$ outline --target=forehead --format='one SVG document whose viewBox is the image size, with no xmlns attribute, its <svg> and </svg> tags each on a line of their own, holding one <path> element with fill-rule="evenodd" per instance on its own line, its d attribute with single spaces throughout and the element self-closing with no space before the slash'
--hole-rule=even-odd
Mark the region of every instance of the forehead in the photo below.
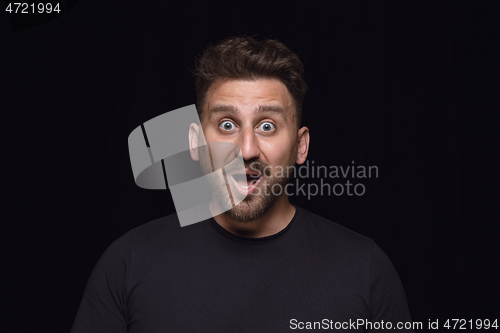
<svg viewBox="0 0 500 333">
<path fill-rule="evenodd" d="M 242 112 L 251 112 L 261 107 L 271 107 L 273 106 L 280 107 L 285 111 L 285 115 L 289 115 L 293 119 L 293 110 L 292 97 L 285 85 L 279 79 L 260 79 L 258 80 L 228 80 L 213 84 L 207 92 L 205 108 L 204 112 L 209 118 L 211 113 L 214 108 L 223 105 L 233 106 Z"/>
</svg>

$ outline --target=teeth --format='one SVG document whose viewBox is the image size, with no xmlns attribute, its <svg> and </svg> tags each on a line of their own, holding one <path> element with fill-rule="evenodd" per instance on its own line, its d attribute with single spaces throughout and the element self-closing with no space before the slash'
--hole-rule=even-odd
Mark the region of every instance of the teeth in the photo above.
<svg viewBox="0 0 500 333">
<path fill-rule="evenodd" d="M 254 178 L 250 181 L 250 185 L 243 185 L 242 182 L 237 181 L 233 174 L 233 179 L 238 187 L 244 189 L 242 190 L 247 190 L 251 187 L 256 184 L 256 183 L 260 177 Z"/>
<path fill-rule="evenodd" d="M 251 185 L 247 186 L 242 185 L 238 183 L 239 186 L 244 189 L 248 189 L 249 188 L 255 184 L 255 182 L 252 182 Z"/>
</svg>

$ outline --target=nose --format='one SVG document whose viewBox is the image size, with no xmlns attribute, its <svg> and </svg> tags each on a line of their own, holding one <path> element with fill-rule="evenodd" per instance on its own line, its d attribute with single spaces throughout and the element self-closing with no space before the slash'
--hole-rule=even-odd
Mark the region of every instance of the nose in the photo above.
<svg viewBox="0 0 500 333">
<path fill-rule="evenodd" d="M 260 151 L 257 139 L 254 132 L 252 128 L 247 128 L 240 134 L 242 134 L 238 143 L 241 149 L 242 156 L 243 160 L 251 160 L 259 157 Z"/>
</svg>

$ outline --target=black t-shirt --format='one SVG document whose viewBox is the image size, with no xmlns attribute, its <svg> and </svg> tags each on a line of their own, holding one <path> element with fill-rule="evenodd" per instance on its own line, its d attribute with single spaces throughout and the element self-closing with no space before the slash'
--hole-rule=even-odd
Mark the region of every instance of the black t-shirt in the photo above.
<svg viewBox="0 0 500 333">
<path fill-rule="evenodd" d="M 380 248 L 370 239 L 296 206 L 296 214 L 286 228 L 276 234 L 261 238 L 244 238 L 231 234 L 211 219 L 181 228 L 175 214 L 152 221 L 130 231 L 115 241 L 105 252 L 96 265 L 89 280 L 71 332 L 82 333 L 101 332 L 105 333 L 230 332 L 287 332 L 299 330 L 315 331 L 334 330 L 363 332 L 372 327 L 378 332 L 391 323 L 394 332 L 399 322 L 406 323 L 411 321 L 402 284 L 391 262 Z"/>
</svg>

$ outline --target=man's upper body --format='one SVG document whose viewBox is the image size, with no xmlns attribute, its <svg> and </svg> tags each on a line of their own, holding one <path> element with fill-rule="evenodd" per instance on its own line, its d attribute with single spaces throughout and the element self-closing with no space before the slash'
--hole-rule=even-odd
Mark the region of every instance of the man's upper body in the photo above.
<svg viewBox="0 0 500 333">
<path fill-rule="evenodd" d="M 218 160 L 231 161 L 225 153 L 241 155 L 245 165 L 244 175 L 229 170 L 209 180 L 214 198 L 209 207 L 214 218 L 181 228 L 175 215 L 160 219 L 130 231 L 110 246 L 92 273 L 72 332 L 284 332 L 293 329 L 310 328 L 305 323 L 320 322 L 322 327 L 352 329 L 352 323 L 359 319 L 377 323 L 391 321 L 393 325 L 410 320 L 404 292 L 398 276 L 388 258 L 372 241 L 336 224 L 290 204 L 283 188 L 288 184 L 290 167 L 306 162 L 309 148 L 309 129 L 301 126 L 302 102 L 307 89 L 303 76 L 303 67 L 298 57 L 279 42 L 270 40 L 258 41 L 248 37 L 229 39 L 207 49 L 199 61 L 197 68 L 197 105 L 201 126 L 192 123 L 188 131 L 191 158 L 199 162 L 204 174 L 214 174 Z M 216 152 L 213 147 L 227 141 L 239 150 Z M 233 207 L 221 214 L 220 207 Z M 244 196 L 243 201 L 234 201 L 237 196 Z M 367 326 L 356 326 L 361 331 Z"/>
<path fill-rule="evenodd" d="M 114 242 L 102 256 L 92 273 L 71 333 L 100 332 L 104 333 L 231 332 L 288 332 L 299 328 L 332 329 L 341 324 L 346 331 L 363 332 L 366 327 L 365 319 L 375 325 L 390 322 L 394 329 L 399 322 L 410 322 L 410 317 L 402 284 L 392 264 L 382 250 L 370 239 L 296 206 L 296 211 L 288 226 L 274 235 L 258 238 L 238 237 L 223 228 L 213 219 L 184 227 L 180 226 L 175 214 L 145 224 L 132 230 Z"/>
</svg>

